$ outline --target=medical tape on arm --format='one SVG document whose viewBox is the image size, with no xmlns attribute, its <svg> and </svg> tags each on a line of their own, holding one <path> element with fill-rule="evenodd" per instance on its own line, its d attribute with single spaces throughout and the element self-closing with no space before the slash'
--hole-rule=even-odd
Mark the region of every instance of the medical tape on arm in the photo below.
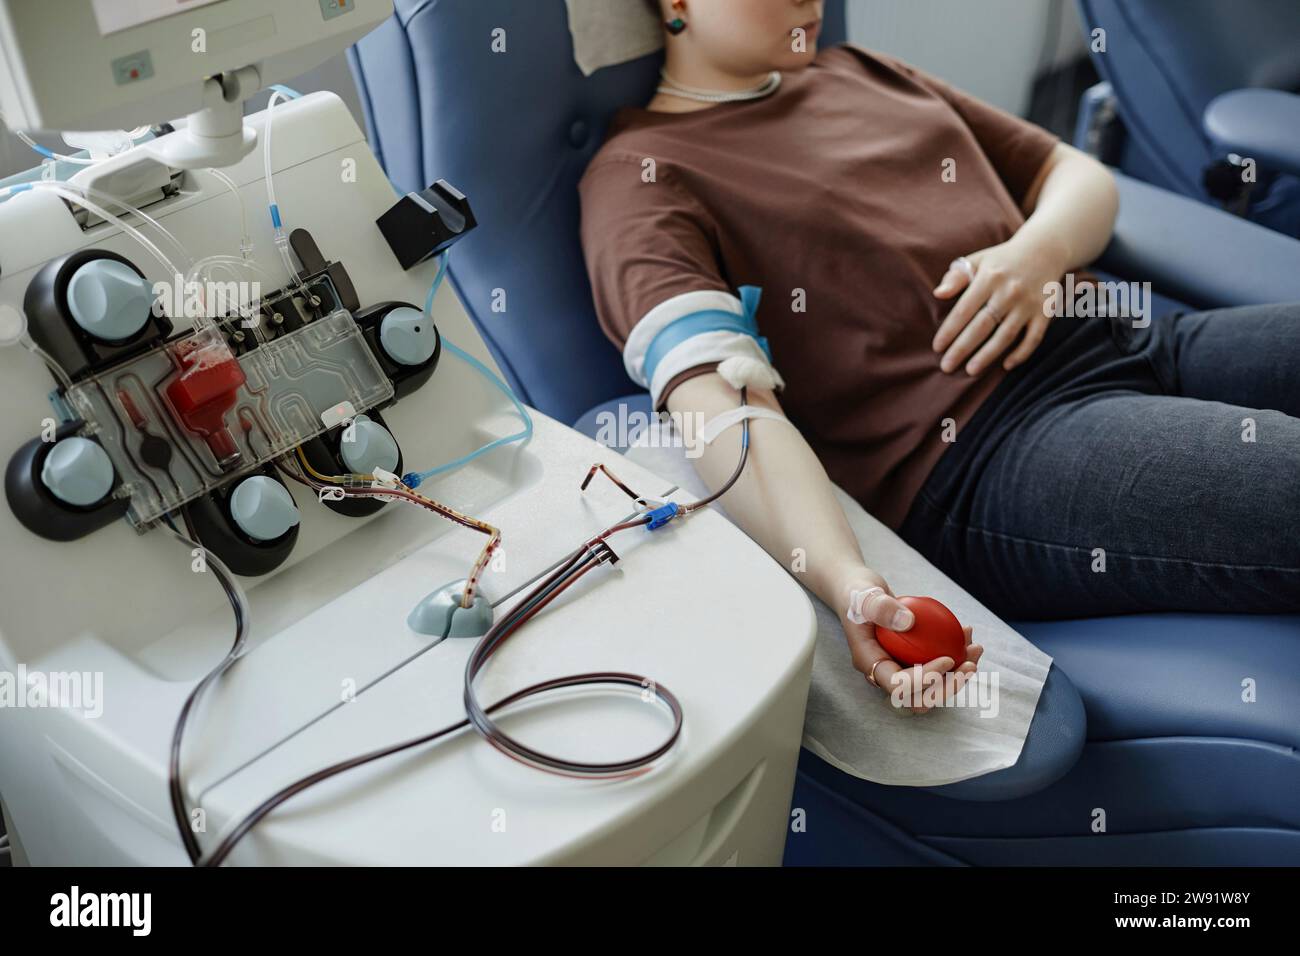
<svg viewBox="0 0 1300 956">
<path fill-rule="evenodd" d="M 698 432 L 698 436 L 704 444 L 709 445 L 725 430 L 745 420 L 759 418 L 774 419 L 790 422 L 786 416 L 771 408 L 746 404 L 724 411 L 708 421 Z"/>
</svg>

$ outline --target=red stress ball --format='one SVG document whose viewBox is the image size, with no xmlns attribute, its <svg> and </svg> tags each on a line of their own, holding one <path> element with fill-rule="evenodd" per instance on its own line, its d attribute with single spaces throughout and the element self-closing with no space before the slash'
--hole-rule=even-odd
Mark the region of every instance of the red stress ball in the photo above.
<svg viewBox="0 0 1300 956">
<path fill-rule="evenodd" d="M 889 655 L 903 665 L 923 665 L 941 657 L 951 657 L 956 667 L 966 660 L 966 640 L 962 626 L 956 616 L 945 606 L 933 598 L 921 596 L 903 596 L 898 601 L 911 610 L 915 618 L 913 626 L 906 631 L 896 632 L 877 625 L 875 631 L 877 640 Z"/>
</svg>

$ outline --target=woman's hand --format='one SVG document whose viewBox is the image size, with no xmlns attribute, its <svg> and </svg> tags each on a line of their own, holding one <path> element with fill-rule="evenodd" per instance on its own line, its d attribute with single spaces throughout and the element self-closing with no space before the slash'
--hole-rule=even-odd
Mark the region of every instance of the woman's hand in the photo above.
<svg viewBox="0 0 1300 956">
<path fill-rule="evenodd" d="M 971 627 L 965 627 L 966 659 L 960 663 L 944 656 L 920 668 L 903 667 L 893 660 L 876 639 L 875 629 L 877 625 L 896 631 L 905 631 L 915 623 L 913 613 L 897 600 L 882 577 L 864 566 L 847 571 L 838 589 L 842 599 L 838 609 L 855 668 L 887 694 L 899 693 L 902 700 L 910 700 L 932 679 L 931 674 L 944 674 L 955 669 L 959 675 L 950 693 L 955 693 L 976 672 L 978 660 L 984 649 L 973 642 Z M 912 713 L 925 713 L 931 708 L 924 706 L 911 706 Z M 952 696 L 945 687 L 944 701 Z"/>
<path fill-rule="evenodd" d="M 983 652 L 983 647 L 973 643 L 971 626 L 963 626 L 966 645 L 966 660 L 956 666 L 950 657 L 939 658 L 920 667 L 914 666 L 904 667 L 891 660 L 879 666 L 876 672 L 877 679 L 888 694 L 897 695 L 900 701 L 922 700 L 929 696 L 926 692 L 931 682 L 945 679 L 941 676 L 953 670 L 958 675 L 950 689 L 945 681 L 942 700 L 946 701 L 960 690 L 969 679 L 976 673 L 978 661 Z M 913 713 L 922 714 L 927 712 L 932 708 L 922 705 L 913 705 L 908 707 Z"/>
<path fill-rule="evenodd" d="M 971 377 L 983 373 L 1020 338 L 1020 343 L 1002 363 L 1008 371 L 1027 360 L 1040 344 L 1050 322 L 1044 286 L 1061 280 L 1068 267 L 1068 254 L 1063 244 L 1047 239 L 1019 234 L 1007 242 L 966 256 L 974 272 L 974 279 L 955 261 L 934 291 L 935 297 L 946 301 L 963 292 L 937 331 L 932 346 L 935 352 L 942 352 L 941 369 L 949 374 L 966 362 L 966 371 Z"/>
</svg>

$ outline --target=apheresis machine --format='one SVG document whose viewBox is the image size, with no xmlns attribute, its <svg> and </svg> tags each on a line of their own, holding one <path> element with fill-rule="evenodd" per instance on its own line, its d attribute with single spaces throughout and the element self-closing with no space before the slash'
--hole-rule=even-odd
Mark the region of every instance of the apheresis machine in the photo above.
<svg viewBox="0 0 1300 956">
<path fill-rule="evenodd" d="M 514 225 L 475 222 L 472 199 L 446 180 L 397 196 L 340 98 L 278 86 L 338 53 L 393 14 L 388 0 L 0 0 L 0 107 L 5 125 L 34 146 L 34 172 L 0 186 L 0 438 L 5 500 L 0 510 L 0 799 L 15 864 L 778 864 L 782 858 L 816 627 L 806 594 L 773 560 L 715 511 L 618 455 L 514 400 L 443 277 L 452 245 L 479 229 Z M 245 102 L 270 87 L 270 106 L 246 117 Z M 29 135 L 58 131 L 68 146 L 54 150 Z"/>
</svg>

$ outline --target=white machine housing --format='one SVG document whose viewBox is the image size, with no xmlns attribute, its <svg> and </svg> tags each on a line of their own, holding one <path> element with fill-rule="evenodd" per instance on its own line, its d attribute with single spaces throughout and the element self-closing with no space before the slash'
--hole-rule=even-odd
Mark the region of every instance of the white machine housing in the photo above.
<svg viewBox="0 0 1300 956">
<path fill-rule="evenodd" d="M 209 105 L 205 100 L 206 79 L 253 67 L 261 82 L 244 93 L 244 100 L 260 89 L 300 75 L 342 51 L 393 14 L 392 0 L 38 0 L 0 0 L 0 107 L 10 128 L 48 131 L 131 128 L 197 112 Z"/>
<path fill-rule="evenodd" d="M 504 757 L 472 732 L 354 771 L 300 795 L 251 831 L 229 860 L 234 864 L 780 864 L 814 649 L 815 617 L 805 592 L 785 570 L 721 515 L 706 510 L 651 534 L 638 528 L 611 539 L 622 561 L 597 569 L 520 630 L 480 680 L 485 702 L 546 677 L 605 669 L 643 673 L 674 691 L 685 710 L 680 742 L 649 774 L 613 783 L 550 776 Z M 48 707 L 0 707 L 0 793 L 17 860 L 39 864 L 184 864 L 167 800 L 167 751 L 174 721 L 188 690 L 224 655 L 234 632 L 230 608 L 211 574 L 193 573 L 190 553 L 159 531 L 139 535 L 122 520 L 71 544 L 39 539 L 0 506 L 0 669 L 102 675 L 102 715 Z M 244 581 L 252 607 L 252 648 L 212 691 L 191 721 L 184 756 L 188 796 L 207 816 L 200 843 L 211 848 L 224 828 L 283 785 L 328 763 L 444 725 L 462 717 L 461 680 L 472 640 L 432 641 L 406 627 L 406 614 L 422 596 L 466 574 L 483 537 L 398 503 L 365 520 L 335 515 L 295 486 L 302 522 L 295 552 L 275 573 Z M 587 536 L 630 514 L 631 500 L 601 476 L 582 494 L 578 486 L 593 462 L 602 461 L 641 494 L 685 501 L 660 478 L 535 411 L 535 434 L 425 483 L 421 492 L 502 528 L 504 548 L 482 581 L 499 617 L 521 597 L 528 584 Z M 430 262 L 403 272 L 374 224 L 395 194 L 343 102 L 320 92 L 275 108 L 273 168 L 286 226 L 310 229 L 325 256 L 345 263 L 364 307 L 390 300 L 422 304 L 436 267 Z M 455 459 L 521 427 L 511 403 L 465 363 L 446 352 L 430 382 L 383 413 L 412 469 Z M 665 713 L 636 694 L 566 693 L 519 708 L 504 725 L 532 745 L 579 759 L 613 759 L 647 751 L 670 727 Z M 47 260 L 84 246 L 125 254 L 155 282 L 164 270 L 110 223 L 83 229 L 58 197 L 36 189 L 0 204 L 0 302 L 20 309 L 29 280 Z M 198 257 L 239 248 L 239 206 L 211 174 L 193 170 L 179 193 L 149 208 Z M 0 348 L 7 414 L 0 417 L 0 453 L 6 457 L 41 430 L 54 380 L 31 353 Z M 285 278 L 266 215 L 260 152 L 227 169 L 249 206 L 259 266 Z M 489 353 L 447 286 L 433 311 L 443 336 L 495 369 Z M 211 9 L 246 10 L 244 0 L 223 0 Z M 124 106 L 115 123 L 144 119 Z M 260 133 L 264 113 L 248 121 Z"/>
</svg>

